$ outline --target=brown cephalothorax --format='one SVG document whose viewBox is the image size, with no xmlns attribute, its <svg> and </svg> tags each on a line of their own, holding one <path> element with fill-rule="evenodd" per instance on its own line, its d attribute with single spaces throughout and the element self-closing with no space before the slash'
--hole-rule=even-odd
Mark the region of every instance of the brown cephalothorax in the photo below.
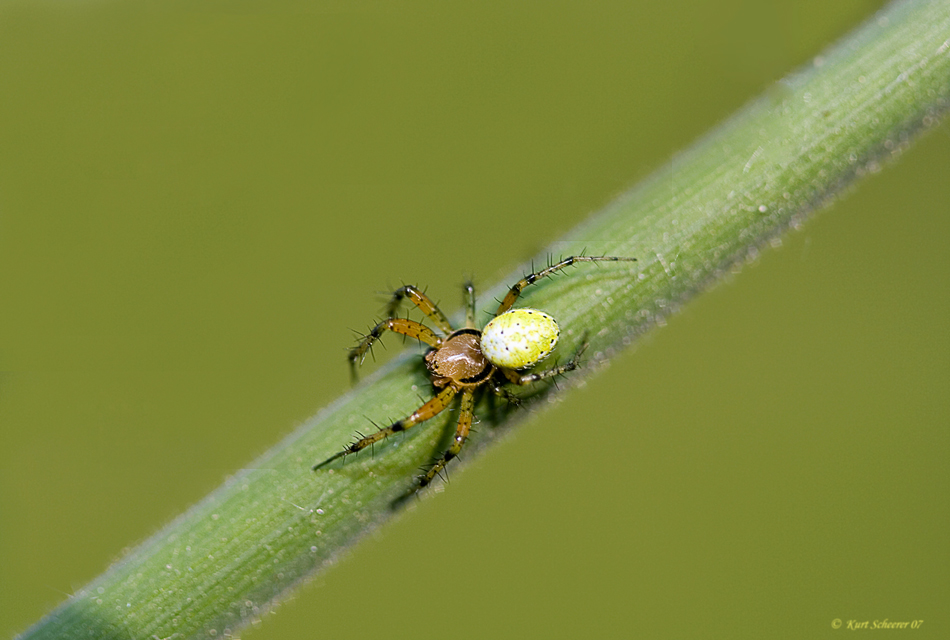
<svg viewBox="0 0 950 640">
<path fill-rule="evenodd" d="M 494 373 L 494 367 L 482 353 L 480 349 L 481 332 L 475 329 L 462 329 L 453 333 L 443 342 L 441 347 L 430 350 L 425 356 L 425 363 L 432 376 L 433 385 L 440 388 L 450 384 L 460 390 L 464 387 L 477 386 Z"/>
<path fill-rule="evenodd" d="M 447 408 L 457 394 L 461 394 L 461 409 L 452 444 L 431 466 L 406 495 L 411 495 L 431 482 L 460 451 L 469 434 L 474 416 L 474 391 L 485 385 L 494 393 L 517 403 L 517 398 L 502 386 L 508 383 L 526 385 L 576 369 L 587 344 L 583 343 L 570 361 L 565 364 L 534 373 L 522 373 L 548 356 L 555 347 L 560 331 L 554 318 L 536 309 L 511 309 L 524 289 L 541 279 L 578 262 L 635 261 L 634 257 L 582 256 L 569 257 L 525 277 L 510 288 L 491 321 L 481 330 L 475 328 L 475 304 L 474 287 L 468 282 L 464 287 L 466 302 L 466 326 L 455 331 L 441 310 L 422 292 L 412 286 L 403 286 L 394 293 L 387 310 L 387 318 L 375 326 L 350 352 L 349 358 L 355 379 L 356 369 L 374 343 L 387 330 L 417 339 L 431 347 L 424 358 L 433 386 L 439 390 L 436 395 L 408 416 L 368 436 L 363 436 L 326 460 L 314 466 L 315 470 L 431 418 Z M 425 314 L 445 337 L 419 322 L 395 316 L 400 303 L 406 298 Z"/>
</svg>

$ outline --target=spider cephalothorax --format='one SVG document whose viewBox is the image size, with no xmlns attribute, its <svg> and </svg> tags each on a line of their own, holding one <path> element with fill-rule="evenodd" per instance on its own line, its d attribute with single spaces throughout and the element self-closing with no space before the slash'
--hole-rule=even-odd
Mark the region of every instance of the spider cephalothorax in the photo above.
<svg viewBox="0 0 950 640">
<path fill-rule="evenodd" d="M 452 444 L 419 480 L 413 491 L 426 486 L 459 453 L 469 434 L 473 418 L 474 392 L 483 386 L 508 399 L 514 397 L 501 386 L 507 383 L 526 385 L 576 369 L 581 355 L 586 347 L 586 342 L 566 364 L 533 373 L 518 373 L 532 367 L 549 356 L 557 344 L 560 330 L 553 317 L 536 309 L 511 309 L 522 291 L 534 282 L 578 262 L 631 261 L 636 259 L 610 256 L 572 256 L 525 277 L 512 286 L 490 322 L 481 330 L 475 329 L 475 302 L 473 285 L 466 284 L 466 327 L 456 330 L 437 306 L 423 293 L 412 286 L 405 286 L 395 291 L 387 311 L 387 319 L 377 324 L 350 352 L 349 358 L 354 372 L 374 342 L 387 330 L 417 339 L 431 347 L 424 360 L 434 386 L 438 391 L 435 396 L 408 416 L 368 436 L 362 437 L 313 468 L 318 469 L 337 459 L 359 451 L 391 435 L 405 430 L 438 414 L 450 404 L 455 395 L 461 394 L 461 410 Z M 430 328 L 416 321 L 393 317 L 405 297 L 415 304 L 446 337 L 441 337 Z"/>
</svg>

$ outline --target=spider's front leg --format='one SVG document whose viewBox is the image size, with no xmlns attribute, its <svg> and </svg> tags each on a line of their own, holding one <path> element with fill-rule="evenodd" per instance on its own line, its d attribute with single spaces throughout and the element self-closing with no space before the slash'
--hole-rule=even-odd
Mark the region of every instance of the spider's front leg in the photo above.
<svg viewBox="0 0 950 640">
<path fill-rule="evenodd" d="M 454 331 L 444 313 L 422 292 L 412 285 L 406 285 L 396 290 L 387 306 L 386 315 L 387 319 L 377 324 L 369 333 L 362 337 L 358 345 L 350 349 L 348 357 L 351 365 L 351 378 L 355 382 L 357 378 L 357 366 L 361 364 L 374 343 L 387 330 L 417 339 L 434 348 L 441 346 L 443 340 L 436 333 L 421 323 L 407 319 L 394 317 L 402 301 L 407 299 L 417 306 L 446 336 Z"/>
<path fill-rule="evenodd" d="M 476 328 L 475 322 L 476 320 L 476 305 L 474 285 L 469 280 L 463 284 L 463 301 L 465 305 L 466 313 L 466 328 Z"/>
<path fill-rule="evenodd" d="M 415 305 L 421 311 L 442 331 L 447 335 L 453 332 L 453 328 L 444 313 L 421 291 L 411 285 L 406 285 L 396 290 L 387 306 L 387 318 L 394 318 L 403 299 L 407 299 Z"/>
<path fill-rule="evenodd" d="M 435 416 L 446 408 L 451 402 L 457 391 L 453 386 L 447 386 L 446 388 L 407 417 L 396 422 L 368 436 L 363 437 L 344 448 L 344 450 L 313 466 L 313 470 L 320 469 L 335 460 L 360 451 L 391 435 L 408 429 Z"/>
<path fill-rule="evenodd" d="M 520 386 L 524 386 L 538 381 L 557 376 L 570 371 L 576 370 L 579 365 L 581 357 L 590 344 L 585 339 L 570 361 L 563 365 L 559 365 L 543 371 L 525 374 L 519 374 L 517 371 L 509 369 L 502 369 L 504 376 L 511 382 Z"/>
<path fill-rule="evenodd" d="M 417 490 L 425 487 L 437 476 L 453 458 L 457 457 L 469 435 L 474 415 L 474 396 L 473 391 L 467 390 L 462 393 L 460 414 L 455 434 L 451 445 L 443 454 L 428 470 L 419 480 Z"/>
<path fill-rule="evenodd" d="M 450 461 L 458 456 L 470 433 L 474 415 L 474 393 L 470 388 L 462 392 L 460 412 L 455 434 L 450 446 L 428 469 L 425 474 L 418 478 L 418 482 L 405 493 L 393 502 L 393 508 L 397 507 L 429 484 L 446 466 Z"/>
<path fill-rule="evenodd" d="M 358 345 L 350 349 L 348 358 L 351 365 L 351 377 L 356 381 L 358 365 L 362 364 L 363 360 L 375 341 L 387 330 L 414 338 L 434 348 L 440 347 L 443 341 L 432 330 L 418 322 L 407 319 L 397 318 L 390 318 L 379 323 L 367 334 L 363 337 Z"/>
</svg>

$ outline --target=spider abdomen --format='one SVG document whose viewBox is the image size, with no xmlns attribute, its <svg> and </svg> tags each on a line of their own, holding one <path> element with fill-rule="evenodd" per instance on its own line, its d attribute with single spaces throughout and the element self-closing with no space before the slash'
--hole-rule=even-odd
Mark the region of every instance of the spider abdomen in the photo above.
<svg viewBox="0 0 950 640">
<path fill-rule="evenodd" d="M 499 305 L 494 318 L 480 331 L 475 328 L 476 309 L 474 288 L 470 282 L 464 285 L 466 308 L 464 328 L 455 329 L 441 310 L 421 291 L 410 285 L 403 286 L 394 293 L 387 310 L 387 318 L 380 322 L 350 350 L 349 359 L 354 372 L 374 343 L 386 331 L 413 338 L 430 347 L 424 358 L 432 384 L 440 391 L 409 415 L 368 435 L 359 434 L 359 438 L 334 455 L 313 466 L 315 471 L 339 459 L 359 452 L 397 433 L 403 432 L 436 416 L 450 406 L 456 395 L 460 396 L 460 409 L 452 443 L 418 480 L 413 488 L 396 501 L 400 502 L 432 482 L 459 453 L 469 436 L 474 419 L 475 394 L 482 386 L 516 404 L 520 399 L 502 386 L 507 383 L 523 386 L 550 379 L 578 368 L 581 357 L 588 345 L 585 339 L 568 362 L 540 371 L 520 373 L 516 370 L 530 368 L 549 356 L 556 346 L 559 336 L 559 326 L 549 314 L 533 309 L 511 309 L 525 288 L 576 263 L 635 261 L 633 258 L 579 255 L 566 258 L 524 277 L 512 286 Z M 408 299 L 439 328 L 444 338 L 422 323 L 395 315 L 403 299 Z"/>
<path fill-rule="evenodd" d="M 559 326 L 552 316 L 535 309 L 521 308 L 508 311 L 497 316 L 483 328 L 481 340 L 481 351 L 488 360 L 496 366 L 511 369 L 522 369 L 530 367 L 547 358 L 556 346 L 559 335 Z"/>
</svg>

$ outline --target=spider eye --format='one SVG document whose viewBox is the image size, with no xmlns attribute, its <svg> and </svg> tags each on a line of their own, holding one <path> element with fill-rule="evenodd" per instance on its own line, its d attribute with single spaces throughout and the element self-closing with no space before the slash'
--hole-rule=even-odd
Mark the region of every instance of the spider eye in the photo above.
<svg viewBox="0 0 950 640">
<path fill-rule="evenodd" d="M 496 366 L 512 369 L 524 369 L 532 366 L 548 357 L 556 345 L 559 335 L 559 328 L 553 317 L 541 311 L 533 309 L 514 309 L 497 316 L 483 328 L 481 340 L 481 349 L 486 358 Z"/>
</svg>

